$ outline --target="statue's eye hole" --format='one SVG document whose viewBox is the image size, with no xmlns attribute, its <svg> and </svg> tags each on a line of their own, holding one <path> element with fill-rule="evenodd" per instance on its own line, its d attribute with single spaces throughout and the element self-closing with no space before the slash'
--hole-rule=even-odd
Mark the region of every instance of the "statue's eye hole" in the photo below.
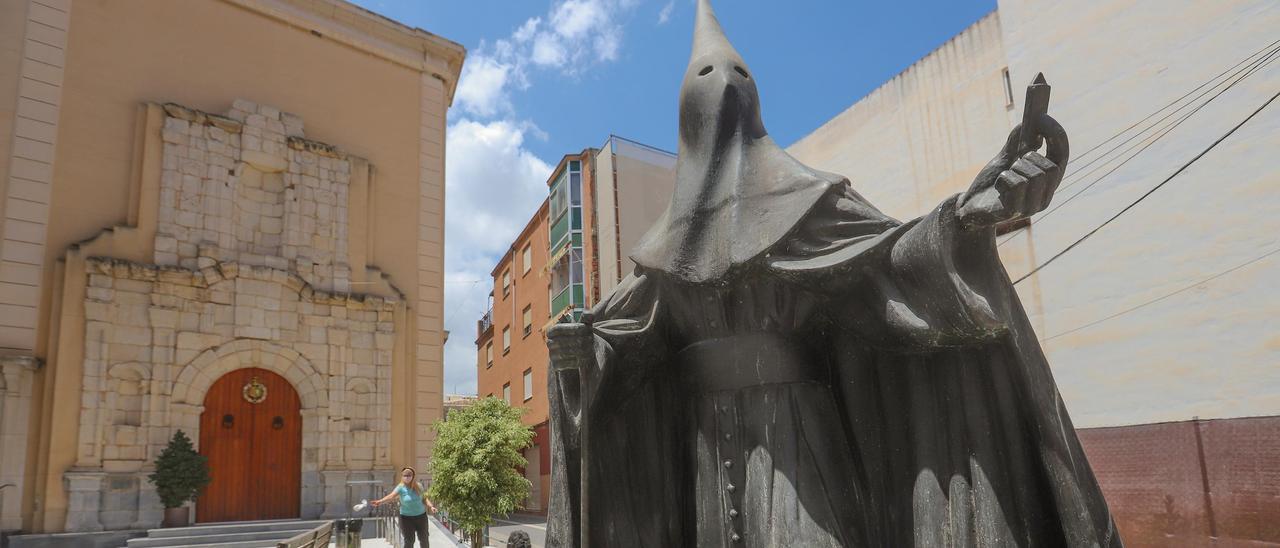
<svg viewBox="0 0 1280 548">
<path fill-rule="evenodd" d="M 739 66 L 735 66 L 734 69 L 737 72 L 745 78 L 750 78 L 749 74 L 746 71 L 746 70 Z"/>
<path fill-rule="evenodd" d="M 704 76 L 712 72 L 714 68 L 710 65 L 707 66 L 703 67 L 698 74 L 700 76 Z"/>
</svg>

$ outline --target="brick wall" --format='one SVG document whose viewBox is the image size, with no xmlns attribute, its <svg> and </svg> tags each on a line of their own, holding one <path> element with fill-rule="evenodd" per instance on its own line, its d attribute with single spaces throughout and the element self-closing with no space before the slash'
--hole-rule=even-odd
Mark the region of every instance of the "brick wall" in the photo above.
<svg viewBox="0 0 1280 548">
<path fill-rule="evenodd" d="M 1080 430 L 1079 435 L 1127 547 L 1160 546 L 1207 546 L 1216 538 L 1219 543 L 1228 539 L 1232 546 L 1280 545 L 1280 416 L 1166 423 Z"/>
</svg>

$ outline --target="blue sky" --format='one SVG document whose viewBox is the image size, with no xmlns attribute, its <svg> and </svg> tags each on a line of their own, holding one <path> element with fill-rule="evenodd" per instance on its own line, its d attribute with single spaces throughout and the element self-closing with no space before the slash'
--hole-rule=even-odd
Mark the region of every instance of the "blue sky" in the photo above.
<svg viewBox="0 0 1280 548">
<path fill-rule="evenodd" d="M 694 0 L 353 0 L 368 9 L 462 44 L 469 51 L 447 129 L 446 280 L 445 324 L 452 333 L 445 352 L 445 392 L 475 393 L 475 321 L 484 313 L 492 283 L 489 272 L 546 194 L 545 179 L 560 156 L 601 144 L 612 133 L 667 150 L 676 150 L 678 91 L 688 57 L 694 14 Z M 775 140 L 784 146 L 792 144 L 995 8 L 995 0 L 924 0 L 899 2 L 852 0 L 721 0 L 713 3 L 723 27 L 752 70 L 760 92 L 764 122 Z"/>
</svg>

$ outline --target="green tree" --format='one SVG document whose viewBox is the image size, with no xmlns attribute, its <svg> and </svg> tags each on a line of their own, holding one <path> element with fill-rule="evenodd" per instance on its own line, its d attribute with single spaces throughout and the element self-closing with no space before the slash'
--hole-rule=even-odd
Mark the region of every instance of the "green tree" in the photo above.
<svg viewBox="0 0 1280 548">
<path fill-rule="evenodd" d="M 154 472 L 148 476 L 150 482 L 156 486 L 157 493 L 165 508 L 177 508 L 194 499 L 197 493 L 208 484 L 210 480 L 206 457 L 198 454 L 194 449 L 191 441 L 182 430 L 177 430 L 166 447 L 156 459 Z"/>
<path fill-rule="evenodd" d="M 429 493 L 430 498 L 447 509 L 449 517 L 457 522 L 471 536 L 472 546 L 483 546 L 476 542 L 493 515 L 509 513 L 518 508 L 530 492 L 530 484 L 516 469 L 528 464 L 521 452 L 533 440 L 534 432 L 519 419 L 524 410 L 514 408 L 500 399 L 487 397 L 462 410 L 450 413 L 448 420 L 436 423 L 437 437 L 430 464 L 432 483 Z"/>
</svg>

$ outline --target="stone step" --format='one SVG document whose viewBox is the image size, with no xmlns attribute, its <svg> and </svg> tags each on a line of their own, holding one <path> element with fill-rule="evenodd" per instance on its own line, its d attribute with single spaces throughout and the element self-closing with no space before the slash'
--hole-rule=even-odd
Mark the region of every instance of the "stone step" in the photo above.
<svg viewBox="0 0 1280 548">
<path fill-rule="evenodd" d="M 256 546 L 274 546 L 277 541 L 284 540 L 311 530 L 311 528 L 300 528 L 296 529 L 283 529 L 217 534 L 199 534 L 188 536 L 148 537 L 127 540 L 127 548 L 170 548 L 178 546 L 229 546 L 233 545 Z"/>
<path fill-rule="evenodd" d="M 311 529 L 329 522 L 331 520 L 304 520 L 289 519 L 287 520 L 269 520 L 245 522 L 227 522 L 200 524 L 195 526 L 157 529 L 148 530 L 148 538 L 182 537 L 266 531 L 305 529 Z"/>
</svg>

